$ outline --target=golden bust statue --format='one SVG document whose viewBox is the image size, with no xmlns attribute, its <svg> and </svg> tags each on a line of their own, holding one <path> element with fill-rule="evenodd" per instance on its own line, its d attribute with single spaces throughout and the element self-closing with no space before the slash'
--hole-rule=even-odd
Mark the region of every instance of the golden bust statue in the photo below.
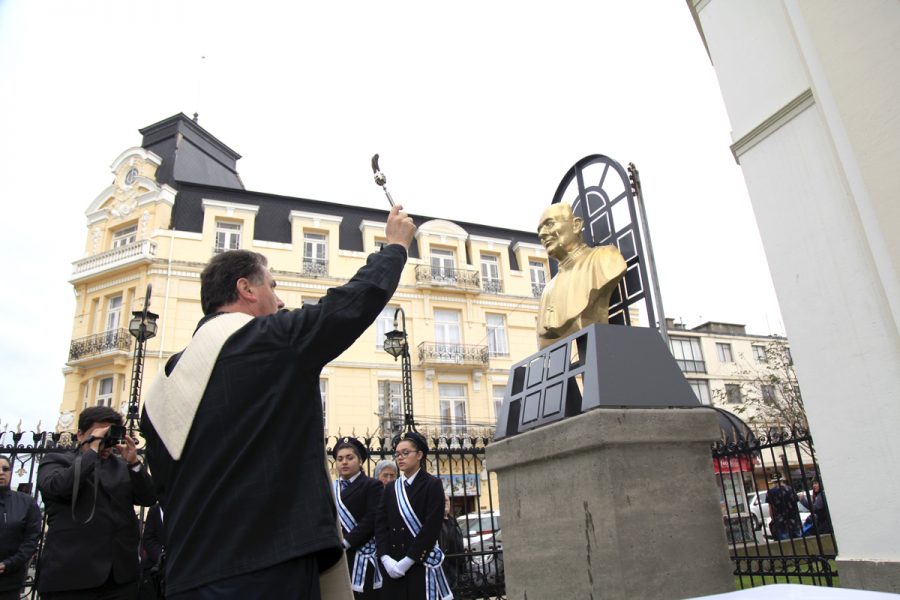
<svg viewBox="0 0 900 600">
<path fill-rule="evenodd" d="M 612 245 L 588 247 L 583 240 L 583 220 L 573 214 L 571 206 L 567 202 L 550 205 L 542 214 L 538 228 L 539 239 L 551 257 L 558 261 L 559 270 L 543 290 L 540 303 L 537 331 L 539 347 L 543 348 L 593 323 L 608 323 L 609 305 L 612 292 L 626 271 L 626 262 L 617 248 Z"/>
</svg>

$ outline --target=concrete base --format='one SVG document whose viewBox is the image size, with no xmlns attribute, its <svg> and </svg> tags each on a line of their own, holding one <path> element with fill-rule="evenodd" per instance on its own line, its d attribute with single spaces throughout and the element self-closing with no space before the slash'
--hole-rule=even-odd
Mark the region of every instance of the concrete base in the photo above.
<svg viewBox="0 0 900 600">
<path fill-rule="evenodd" d="M 694 597 L 736 590 L 710 452 L 710 442 L 721 436 L 714 411 L 698 409 L 598 409 L 491 444 L 486 451 L 487 468 L 498 473 L 502 516 L 502 535 L 507 595 L 511 600 L 570 599 L 665 599 Z"/>
<path fill-rule="evenodd" d="M 884 562 L 853 560 L 844 560 L 836 559 L 836 564 L 842 588 L 896 593 L 900 595 L 900 562 Z"/>
</svg>

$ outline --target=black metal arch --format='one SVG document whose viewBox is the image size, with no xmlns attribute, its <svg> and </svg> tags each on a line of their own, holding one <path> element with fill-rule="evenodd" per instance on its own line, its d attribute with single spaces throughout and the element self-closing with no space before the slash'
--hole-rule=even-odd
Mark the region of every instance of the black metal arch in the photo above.
<svg viewBox="0 0 900 600">
<path fill-rule="evenodd" d="M 649 284 L 646 254 L 643 245 L 636 199 L 636 188 L 632 173 L 609 156 L 594 154 L 583 158 L 574 164 L 563 177 L 554 195 L 552 203 L 567 202 L 572 204 L 574 214 L 584 221 L 584 240 L 590 247 L 613 244 L 619 249 L 626 261 L 627 271 L 611 298 L 609 323 L 632 325 L 628 307 L 643 301 L 650 327 L 656 324 L 655 311 Z M 555 261 L 550 260 L 551 275 L 556 275 L 557 267 Z"/>
</svg>

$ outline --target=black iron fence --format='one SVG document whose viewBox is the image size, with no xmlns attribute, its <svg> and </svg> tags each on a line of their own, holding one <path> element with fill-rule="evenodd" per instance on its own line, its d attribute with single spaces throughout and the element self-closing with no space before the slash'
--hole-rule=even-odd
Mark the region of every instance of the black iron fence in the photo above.
<svg viewBox="0 0 900 600">
<path fill-rule="evenodd" d="M 838 573 L 835 567 L 837 548 L 811 436 L 803 429 L 771 432 L 766 436 L 735 444 L 717 443 L 711 451 L 721 498 L 722 516 L 733 562 L 737 588 L 744 588 L 776 583 L 798 583 L 829 586 L 838 585 Z M 505 598 L 501 515 L 496 475 L 487 470 L 484 459 L 485 447 L 491 438 L 486 434 L 452 437 L 436 434 L 427 435 L 430 449 L 426 470 L 441 479 L 450 502 L 450 519 L 455 519 L 463 534 L 462 550 L 447 553 L 445 566 L 453 572 L 453 591 L 457 599 Z M 74 441 L 70 435 L 46 432 L 0 432 L 0 453 L 10 458 L 13 471 L 12 488 L 34 495 L 43 509 L 37 487 L 37 468 L 44 454 L 70 450 Z M 393 460 L 390 439 L 360 436 L 371 453 L 363 469 L 372 476 L 379 460 Z M 40 576 L 38 559 L 31 562 L 26 583 L 27 597 L 37 597 L 31 590 Z M 338 438 L 334 436 L 324 440 L 332 471 L 330 452 Z M 43 540 L 36 551 L 39 558 L 43 545 Z"/>
<path fill-rule="evenodd" d="M 446 570 L 453 571 L 453 588 L 456 599 L 505 598 L 504 573 L 496 475 L 487 473 L 484 462 L 484 450 L 490 438 L 477 436 L 453 437 L 435 435 L 428 436 L 430 449 L 427 470 L 442 480 L 445 491 L 450 500 L 450 519 L 454 519 L 461 529 L 463 544 L 461 551 L 447 553 L 445 560 Z M 75 446 L 72 435 L 47 432 L 0 432 L 0 453 L 9 458 L 13 469 L 12 489 L 35 495 L 43 513 L 43 506 L 37 486 L 37 471 L 41 460 L 47 453 L 69 451 Z M 370 456 L 363 468 L 371 476 L 379 460 L 394 460 L 389 438 L 360 437 L 369 448 Z M 39 559 L 43 546 L 42 538 L 34 560 L 30 564 L 23 598 L 37 598 L 34 586 L 40 576 Z M 325 441 L 330 467 L 336 478 L 330 453 L 338 437 L 329 437 Z M 46 533 L 46 516 L 42 528 Z M 143 508 L 140 515 L 143 521 Z"/>
<path fill-rule="evenodd" d="M 734 444 L 717 443 L 713 448 L 714 468 L 717 474 L 723 517 L 737 584 L 740 589 L 775 583 L 795 583 L 825 586 L 837 586 L 837 572 L 834 561 L 837 554 L 837 545 L 833 534 L 824 485 L 815 456 L 813 441 L 807 430 L 796 427 L 789 430 L 773 429 L 765 436 Z"/>
</svg>

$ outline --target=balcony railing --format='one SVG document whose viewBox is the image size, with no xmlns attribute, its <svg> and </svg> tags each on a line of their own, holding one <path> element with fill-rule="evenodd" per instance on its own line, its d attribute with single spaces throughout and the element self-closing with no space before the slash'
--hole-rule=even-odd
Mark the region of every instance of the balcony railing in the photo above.
<svg viewBox="0 0 900 600">
<path fill-rule="evenodd" d="M 97 355 L 116 350 L 127 352 L 131 350 L 132 337 L 127 329 L 117 329 L 72 340 L 70 344 L 69 361 L 77 360 L 83 358 Z"/>
<path fill-rule="evenodd" d="M 302 262 L 302 275 L 309 277 L 320 277 L 328 275 L 328 261 L 320 259 L 312 259 L 304 258 Z"/>
<path fill-rule="evenodd" d="M 706 373 L 705 361 L 690 360 L 680 359 L 676 359 L 676 362 L 683 372 L 700 373 Z"/>
<path fill-rule="evenodd" d="M 503 290 L 502 283 L 502 279 L 488 279 L 486 278 L 482 280 L 482 288 L 484 292 L 494 294 L 500 294 Z"/>
<path fill-rule="evenodd" d="M 546 284 L 540 283 L 532 283 L 531 287 L 532 289 L 532 293 L 535 298 L 540 298 L 542 294 Z"/>
<path fill-rule="evenodd" d="M 447 287 L 470 290 L 477 290 L 481 289 L 480 282 L 480 275 L 478 271 L 441 267 L 436 267 L 429 265 L 418 265 L 416 268 L 416 283 L 420 285 L 426 285 L 442 287 Z"/>
<path fill-rule="evenodd" d="M 123 246 L 73 262 L 73 281 L 106 270 L 142 261 L 150 261 L 156 256 L 156 243 L 149 240 L 143 240 Z"/>
<path fill-rule="evenodd" d="M 458 365 L 481 366 L 487 365 L 489 361 L 488 347 L 483 345 L 469 345 L 448 343 L 422 342 L 418 347 L 419 362 L 446 365 Z"/>
</svg>

